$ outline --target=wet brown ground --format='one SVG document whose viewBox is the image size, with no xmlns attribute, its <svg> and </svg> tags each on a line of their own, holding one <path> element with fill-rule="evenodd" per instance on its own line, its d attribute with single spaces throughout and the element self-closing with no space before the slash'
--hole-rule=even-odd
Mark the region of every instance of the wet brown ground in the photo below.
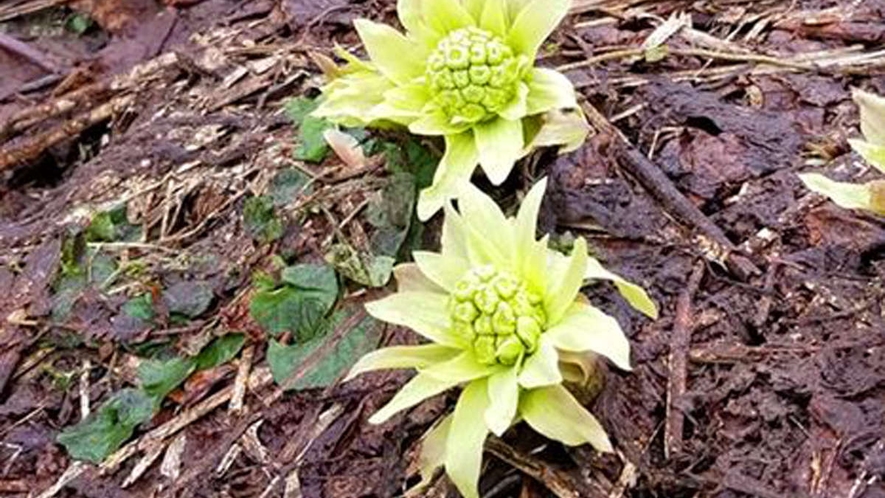
<svg viewBox="0 0 885 498">
<path fill-rule="evenodd" d="M 357 247 L 374 234 L 362 205 L 385 183 L 385 167 L 350 172 L 337 158 L 302 167 L 317 177 L 314 195 L 290 199 L 282 210 L 292 219 L 280 241 L 256 244 L 241 222 L 244 198 L 267 192 L 277 171 L 292 167 L 292 125 L 279 108 L 287 97 L 314 93 L 321 82 L 308 52 L 329 53 L 332 40 L 355 48 L 349 22 L 358 15 L 393 20 L 393 2 L 333 0 L 207 0 L 188 7 L 135 9 L 111 18 L 87 4 L 101 25 L 72 44 L 49 35 L 33 35 L 28 44 L 55 61 L 58 78 L 36 89 L 23 87 L 51 73 L 0 49 L 0 173 L 0 313 L 0 496 L 118 497 L 165 496 L 388 497 L 416 482 L 415 442 L 453 399 L 438 398 L 378 428 L 365 421 L 406 380 L 405 373 L 381 374 L 322 390 L 282 394 L 267 379 L 264 332 L 248 317 L 250 274 L 270 267 L 275 252 L 301 260 L 320 259 L 334 224 Z M 552 178 L 542 215 L 543 227 L 562 236 L 584 234 L 608 267 L 647 287 L 663 312 L 654 324 L 635 313 L 607 286 L 590 287 L 590 297 L 618 318 L 633 343 L 634 372 L 607 371 L 607 385 L 592 407 L 610 433 L 618 453 L 606 456 L 547 443 L 521 426 L 488 445 L 483 497 L 758 497 L 873 498 L 885 496 L 885 330 L 883 315 L 885 226 L 881 219 L 843 210 L 803 189 L 795 173 L 819 169 L 840 180 L 874 177 L 845 141 L 859 132 L 851 87 L 885 93 L 885 2 L 772 1 L 757 2 L 578 1 L 541 64 L 563 68 L 581 90 L 598 131 L 580 151 L 557 159 L 541 153 L 494 193 L 507 206 L 535 175 Z M 60 429 L 78 422 L 84 395 L 95 405 L 133 380 L 132 358 L 146 344 L 169 343 L 190 352 L 229 330 L 248 332 L 249 345 L 236 361 L 189 381 L 135 437 L 136 451 L 100 468 L 75 465 L 54 440 Z M 187 324 L 160 321 L 147 329 L 121 319 L 126 293 L 95 287 L 75 297 L 70 315 L 61 323 L 51 317 L 65 234 L 84 224 L 83 209 L 123 200 L 131 222 L 148 228 L 141 243 L 117 248 L 122 258 L 141 259 L 147 267 L 131 280 L 159 297 L 166 288 L 197 282 L 212 289 L 210 308 Z M 659 62 L 646 61 L 639 47 L 660 22 L 680 13 L 691 15 L 692 25 L 669 38 L 669 54 Z M 247 364 L 254 376 L 241 410 L 228 409 L 235 377 Z M 18 37 L 36 20 L 32 15 L 9 20 L 6 31 Z M 422 496 L 454 495 L 442 479 Z M 388 331 L 385 342 L 415 340 L 404 331 Z M 348 286 L 351 302 L 367 298 L 357 285 Z"/>
</svg>

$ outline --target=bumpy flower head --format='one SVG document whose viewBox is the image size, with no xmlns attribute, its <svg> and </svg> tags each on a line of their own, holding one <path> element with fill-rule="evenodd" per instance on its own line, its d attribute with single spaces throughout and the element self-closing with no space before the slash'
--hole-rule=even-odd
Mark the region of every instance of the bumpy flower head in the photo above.
<svg viewBox="0 0 885 498">
<path fill-rule="evenodd" d="M 798 175 L 809 189 L 828 197 L 838 205 L 845 208 L 866 210 L 881 215 L 885 215 L 885 180 L 874 180 L 864 184 L 855 184 L 834 181 L 820 174 L 810 173 Z M 856 89 L 854 93 L 854 100 L 860 108 L 861 130 L 865 140 L 850 139 L 849 143 L 854 150 L 879 171 L 885 173 L 885 98 Z"/>
<path fill-rule="evenodd" d="M 492 264 L 472 269 L 456 283 L 449 302 L 452 332 L 472 344 L 478 362 L 489 365 L 499 364 L 508 366 L 513 365 L 521 358 L 536 351 L 541 333 L 547 323 L 541 297 L 529 290 L 525 284 L 508 272 L 496 270 Z"/>
<path fill-rule="evenodd" d="M 351 371 L 351 377 L 367 371 L 388 368 L 416 368 L 419 373 L 370 419 L 380 424 L 397 412 L 453 387 L 466 385 L 453 412 L 426 437 L 423 452 L 428 473 L 441 464 L 465 498 L 476 498 L 483 442 L 489 432 L 500 435 L 520 418 L 542 434 L 571 446 L 589 443 L 602 452 L 612 449 L 602 427 L 560 383 L 574 372 L 583 371 L 597 354 L 608 358 L 620 368 L 629 369 L 629 345 L 616 320 L 589 304 L 579 292 L 586 279 L 610 279 L 630 304 L 649 316 L 656 317 L 657 309 L 642 289 L 605 270 L 598 262 L 588 256 L 585 240 L 577 239 L 570 257 L 547 249 L 547 238 L 535 240 L 536 220 L 546 183 L 542 181 L 528 193 L 516 217 L 507 219 L 492 200 L 468 184 L 459 197 L 459 213 L 449 203 L 445 208 L 441 253 L 413 252 L 415 263 L 396 267 L 399 292 L 366 305 L 367 312 L 381 320 L 410 328 L 432 342 L 426 345 L 389 347 L 364 356 Z"/>
<path fill-rule="evenodd" d="M 436 172 L 433 185 L 420 194 L 417 213 L 423 221 L 433 215 L 468 182 L 478 163 L 494 185 L 505 181 L 515 162 L 537 146 L 560 146 L 564 152 L 579 147 L 589 130 L 578 109 L 574 88 L 565 76 L 553 70 L 531 67 L 541 44 L 566 15 L 571 0 L 398 0 L 399 19 L 408 32 L 404 35 L 388 26 L 361 19 L 354 24 L 372 61 L 364 62 L 345 54 L 348 65 L 330 75 L 334 77 L 323 90 L 323 102 L 314 114 L 344 125 L 379 126 L 391 123 L 407 127 L 414 134 L 446 137 L 446 152 Z M 563 120 L 562 109 L 576 110 Z"/>
<path fill-rule="evenodd" d="M 524 57 L 517 58 L 503 40 L 491 33 L 477 28 L 458 29 L 441 41 L 428 59 L 426 74 L 432 97 L 441 110 L 454 122 L 475 123 L 495 117 L 516 95 L 521 71 L 527 63 Z"/>
</svg>

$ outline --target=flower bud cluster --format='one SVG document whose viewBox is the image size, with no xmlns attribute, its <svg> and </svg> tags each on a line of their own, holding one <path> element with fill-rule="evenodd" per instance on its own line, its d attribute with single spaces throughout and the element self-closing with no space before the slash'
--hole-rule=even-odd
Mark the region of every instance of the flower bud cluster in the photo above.
<svg viewBox="0 0 885 498">
<path fill-rule="evenodd" d="M 472 343 L 478 360 L 485 364 L 514 365 L 521 357 L 531 354 L 537 349 L 539 339 L 546 323 L 546 317 L 540 297 L 527 289 L 525 284 L 507 272 L 499 271 L 490 265 L 472 269 L 457 283 L 450 297 L 450 311 L 454 333 Z"/>
<path fill-rule="evenodd" d="M 520 65 L 511 48 L 500 38 L 487 31 L 472 27 L 456 30 L 439 42 L 434 52 L 429 56 L 426 68 L 427 80 L 437 103 L 449 117 L 473 123 L 492 117 L 504 108 L 514 97 L 519 79 Z"/>
</svg>

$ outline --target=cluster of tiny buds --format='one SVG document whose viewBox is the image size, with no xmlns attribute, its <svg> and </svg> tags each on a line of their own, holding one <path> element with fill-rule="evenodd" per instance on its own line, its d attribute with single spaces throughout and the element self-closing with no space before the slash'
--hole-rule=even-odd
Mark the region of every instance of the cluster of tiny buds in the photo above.
<svg viewBox="0 0 885 498">
<path fill-rule="evenodd" d="M 458 281 L 450 297 L 450 312 L 453 333 L 472 343 L 479 362 L 487 364 L 513 365 L 523 357 L 532 353 L 537 349 L 539 339 L 544 329 L 546 318 L 541 299 L 538 295 L 528 290 L 526 285 L 508 272 L 500 271 L 490 265 L 474 268 Z"/>
<path fill-rule="evenodd" d="M 456 30 L 440 42 L 427 61 L 426 76 L 437 103 L 451 118 L 471 122 L 477 122 L 495 115 L 507 105 L 516 94 L 516 88 L 520 78 L 521 66 L 519 58 L 515 57 L 511 48 L 498 37 L 487 31 L 472 27 Z"/>
</svg>

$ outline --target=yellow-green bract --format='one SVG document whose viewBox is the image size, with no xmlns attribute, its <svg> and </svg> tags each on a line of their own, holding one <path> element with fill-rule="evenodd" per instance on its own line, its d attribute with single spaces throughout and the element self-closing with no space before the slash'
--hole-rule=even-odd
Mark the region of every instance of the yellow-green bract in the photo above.
<svg viewBox="0 0 885 498">
<path fill-rule="evenodd" d="M 388 26 L 363 19 L 353 22 L 371 61 L 362 61 L 345 52 L 338 52 L 349 64 L 326 72 L 333 78 L 323 89 L 323 100 L 314 115 L 348 126 L 383 126 L 391 123 L 408 127 L 413 134 L 445 137 L 446 149 L 431 186 L 421 192 L 417 208 L 419 219 L 429 219 L 468 182 L 478 163 L 496 186 L 507 178 L 515 162 L 536 147 L 559 145 L 562 152 L 577 148 L 582 143 L 589 129 L 577 106 L 574 87 L 566 77 L 554 70 L 532 67 L 540 46 L 568 12 L 571 0 L 397 0 L 399 20 L 406 29 L 405 35 Z"/>
<path fill-rule="evenodd" d="M 507 218 L 492 200 L 468 183 L 459 195 L 458 210 L 446 203 L 440 253 L 414 252 L 414 262 L 395 268 L 399 292 L 366 305 L 367 312 L 379 320 L 410 328 L 431 342 L 425 345 L 388 347 L 366 355 L 353 368 L 348 378 L 376 369 L 415 368 L 419 373 L 369 420 L 380 424 L 400 411 L 458 385 L 465 385 L 453 413 L 425 437 L 422 462 L 428 472 L 441 465 L 465 497 L 476 498 L 483 443 L 489 431 L 499 436 L 520 419 L 545 436 L 573 446 L 589 443 L 602 452 L 612 448 L 602 427 L 561 384 L 564 379 L 576 381 L 576 372 L 586 372 L 588 363 L 601 354 L 622 369 L 630 369 L 629 344 L 616 320 L 591 305 L 579 291 L 586 279 L 610 279 L 633 307 L 654 318 L 658 311 L 643 289 L 609 272 L 588 255 L 586 241 L 578 238 L 569 257 L 548 248 L 548 236 L 536 241 L 536 220 L 547 183 L 544 179 L 529 191 L 515 217 Z"/>
<path fill-rule="evenodd" d="M 863 184 L 856 184 L 834 181 L 820 174 L 811 173 L 799 175 L 804 184 L 811 190 L 828 197 L 839 206 L 850 209 L 861 209 L 870 211 L 885 216 L 885 180 L 876 180 Z M 860 108 L 861 128 L 864 140 L 854 139 L 849 140 L 851 147 L 880 172 L 885 173 L 885 98 L 864 91 L 854 90 L 854 100 Z"/>
</svg>

